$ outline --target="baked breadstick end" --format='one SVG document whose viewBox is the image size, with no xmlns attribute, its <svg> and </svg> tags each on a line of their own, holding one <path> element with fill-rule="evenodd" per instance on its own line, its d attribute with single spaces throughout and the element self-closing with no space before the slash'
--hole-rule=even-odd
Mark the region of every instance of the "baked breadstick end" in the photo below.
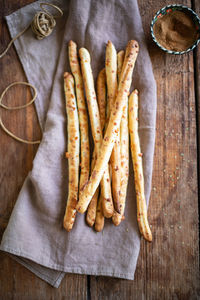
<svg viewBox="0 0 200 300">
<path fill-rule="evenodd" d="M 64 87 L 66 103 L 66 108 L 68 123 L 68 151 L 66 155 L 68 159 L 69 176 L 68 191 L 68 198 L 64 217 L 63 224 L 64 228 L 69 232 L 72 228 L 75 220 L 76 214 L 76 208 L 78 196 L 79 172 L 79 125 L 78 114 L 75 95 L 74 88 L 74 80 L 71 74 L 66 72 L 64 75 Z"/>
<path fill-rule="evenodd" d="M 119 226 L 121 222 L 124 218 L 125 203 L 126 199 L 128 181 L 129 173 L 129 140 L 128 119 L 128 98 L 127 96 L 126 104 L 123 109 L 123 112 L 120 127 L 120 140 L 121 162 L 121 181 L 120 194 L 119 205 L 120 209 L 120 213 L 115 212 L 113 215 L 112 219 L 113 223 L 115 226 Z M 118 81 L 120 81 L 120 77 L 123 65 L 125 52 L 122 49 L 117 55 L 117 67 Z"/>
<path fill-rule="evenodd" d="M 110 117 L 110 113 L 112 109 L 115 102 L 118 85 L 117 84 L 117 53 L 115 47 L 112 43 L 111 41 L 108 41 L 106 48 L 106 61 L 105 65 L 106 75 L 107 90 L 108 112 L 108 118 Z M 120 202 L 120 192 L 121 172 L 120 167 L 121 163 L 120 144 L 120 131 L 118 131 L 117 134 L 114 147 L 113 148 L 110 160 L 112 175 L 112 191 L 114 207 L 116 211 L 120 213 L 119 200 Z"/>
<path fill-rule="evenodd" d="M 104 216 L 102 210 L 102 197 L 101 195 L 98 201 L 96 216 L 95 225 L 95 231 L 99 232 L 103 230 L 104 226 L 104 219 L 105 221 Z"/>
<path fill-rule="evenodd" d="M 138 131 L 138 91 L 134 90 L 129 98 L 129 129 L 131 144 L 131 149 L 133 165 L 134 172 L 135 186 L 137 205 L 137 218 L 139 229 L 141 234 L 147 241 L 152 242 L 152 235 L 148 221 L 147 216 L 147 208 L 144 190 L 144 181 L 142 161 L 142 156 Z"/>
<path fill-rule="evenodd" d="M 80 146 L 81 150 L 80 154 L 81 162 L 81 167 L 79 185 L 79 192 L 86 183 L 88 181 L 90 169 L 90 147 L 89 143 L 88 124 L 88 118 L 85 98 L 84 94 L 83 81 L 79 63 L 77 48 L 76 42 L 70 41 L 68 46 L 69 58 L 70 67 L 75 80 L 75 84 L 76 96 L 78 111 L 79 120 L 80 134 Z"/>
</svg>

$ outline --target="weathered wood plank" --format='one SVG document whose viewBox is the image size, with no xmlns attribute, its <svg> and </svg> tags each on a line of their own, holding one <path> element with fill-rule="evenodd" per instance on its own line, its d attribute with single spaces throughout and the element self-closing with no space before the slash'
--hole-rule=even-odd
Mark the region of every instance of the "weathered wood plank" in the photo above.
<svg viewBox="0 0 200 300">
<path fill-rule="evenodd" d="M 1 194 L 0 198 L 5 200 L 1 202 L 1 217 L 3 220 L 4 227 L 8 220 L 10 215 L 18 193 L 28 172 L 31 168 L 31 163 L 38 146 L 25 145 L 15 141 L 6 134 L 1 129 L 0 132 L 1 145 L 0 154 L 0 169 L 2 170 L 0 179 L 1 185 L 0 194 Z M 40 137 L 40 131 L 35 113 L 34 107 L 30 106 L 26 110 L 12 111 L 7 111 L 1 108 L 1 114 L 3 121 L 8 128 L 15 133 L 20 136 L 28 139 L 29 138 L 26 134 L 27 118 L 27 113 L 29 116 L 28 125 L 30 128 L 34 128 L 34 137 Z M 11 47 L 7 55 L 0 60 L 1 79 L 0 84 L 0 93 L 11 83 L 15 81 L 27 81 L 16 53 L 14 47 Z M 18 105 L 23 102 L 28 102 L 31 96 L 29 90 L 21 86 L 16 86 L 9 90 L 3 101 L 11 106 Z M 5 21 L 1 19 L 0 33 L 1 41 L 1 49 L 4 49 L 10 40 Z M 2 2 L 0 10 L 6 12 L 6 11 Z M 25 1 L 20 1 L 24 4 L 25 4 Z M 27 151 L 28 153 L 28 160 L 27 157 Z M 7 6 L 9 1 L 7 1 Z"/>
<path fill-rule="evenodd" d="M 6 1 L 2 0 L 0 2 L 0 16 L 1 18 L 5 16 L 6 15 L 8 15 L 20 8 L 31 3 L 35 2 L 35 0 L 24 0 L 14 1 L 10 0 Z"/>
<path fill-rule="evenodd" d="M 52 287 L 37 277 L 31 272 L 19 264 L 9 257 L 0 252 L 0 259 L 1 263 L 0 274 L 1 281 L 0 286 L 0 299 L 3 300 L 37 300 L 48 299 L 57 300 L 64 299 L 69 300 L 80 299 L 87 300 L 87 276 L 67 274 L 63 280 L 61 286 L 57 289 Z"/>
<path fill-rule="evenodd" d="M 181 56 L 168 55 L 162 52 L 151 40 L 149 25 L 153 16 L 157 10 L 172 2 L 168 1 L 151 1 L 139 0 L 139 4 L 147 40 L 153 65 L 154 72 L 157 83 L 158 95 L 157 131 L 152 188 L 149 210 L 149 221 L 152 226 L 153 240 L 151 244 L 142 241 L 141 250 L 134 281 L 130 281 L 97 277 L 92 277 L 90 285 L 92 299 L 187 299 L 198 299 L 200 295 L 199 289 L 198 248 L 198 202 L 197 169 L 196 126 L 196 116 L 195 105 L 193 53 Z M 191 1 L 178 1 L 176 2 L 191 6 Z"/>
<path fill-rule="evenodd" d="M 37 277 L 32 273 L 2 252 L 0 254 L 0 299 L 5 300 L 13 299 L 20 300 L 53 299 L 57 300 L 62 299 L 87 299 L 87 276 L 75 275 L 69 274 L 65 276 L 59 289 L 55 289 Z M 11 213 L 17 198 L 17 196 L 28 173 L 32 167 L 32 162 L 37 150 L 38 146 L 26 145 L 15 141 L 4 133 L 0 127 L 0 138 L 1 142 L 0 153 L 0 200 L 0 240 L 7 225 Z M 39 139 L 41 135 L 34 106 L 18 111 L 0 111 L 6 126 L 12 131 L 23 138 L 33 140 Z M 0 60 L 0 71 L 1 75 L 0 86 L 0 94 L 6 86 L 12 82 L 17 81 L 27 81 L 25 76 L 14 47 L 11 47 L 7 55 Z M 30 101 L 31 95 L 29 89 L 22 86 L 16 86 L 9 91 L 4 100 L 8 104 L 12 106 L 21 104 Z M 27 4 L 33 2 L 32 0 L 10 1 L 0 1 L 0 8 L 1 16 L 6 15 Z M 5 21 L 0 17 L 0 51 L 4 49 L 10 40 L 10 38 Z"/>
<path fill-rule="evenodd" d="M 200 45 L 198 45 L 194 52 L 195 56 L 194 55 L 195 69 L 196 73 L 195 74 L 195 87 L 196 97 L 197 115 L 197 120 L 198 124 L 197 128 L 198 140 L 198 150 L 200 150 L 200 123 L 199 125 L 200 119 Z M 193 8 L 198 15 L 199 17 L 200 15 L 200 3 L 198 0 L 194 0 L 192 1 L 193 5 Z M 200 156 L 198 156 L 198 174 L 199 184 L 200 182 Z M 199 152 L 198 154 L 200 155 Z M 200 210 L 199 211 L 200 213 Z"/>
</svg>

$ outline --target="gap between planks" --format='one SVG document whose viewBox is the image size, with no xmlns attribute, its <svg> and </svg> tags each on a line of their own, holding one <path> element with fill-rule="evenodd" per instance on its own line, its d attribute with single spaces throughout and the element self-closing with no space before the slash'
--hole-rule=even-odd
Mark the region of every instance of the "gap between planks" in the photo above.
<svg viewBox="0 0 200 300">
<path fill-rule="evenodd" d="M 197 152 L 197 170 L 198 190 L 198 215 L 200 218 L 200 47 L 200 43 L 193 52 L 194 70 L 194 78 L 195 96 L 196 116 L 196 126 Z M 192 0 L 192 2 L 191 0 L 192 8 L 199 16 L 200 14 L 200 4 L 199 0 Z M 200 229 L 199 231 L 199 250 L 200 248 Z"/>
</svg>

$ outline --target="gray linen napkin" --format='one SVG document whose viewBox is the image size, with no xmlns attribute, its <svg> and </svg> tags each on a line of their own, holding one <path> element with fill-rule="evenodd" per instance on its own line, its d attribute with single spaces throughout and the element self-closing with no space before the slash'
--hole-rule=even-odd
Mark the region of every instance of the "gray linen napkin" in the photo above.
<svg viewBox="0 0 200 300">
<path fill-rule="evenodd" d="M 38 98 L 35 104 L 41 126 L 44 130 L 43 138 L 33 163 L 33 168 L 26 180 L 20 193 L 1 243 L 0 249 L 14 255 L 18 261 L 53 286 L 58 287 L 63 277 L 66 272 L 84 274 L 110 276 L 128 279 L 133 279 L 140 247 L 140 235 L 138 229 L 136 217 L 136 204 L 132 163 L 130 163 L 130 173 L 125 214 L 125 219 L 119 227 L 115 227 L 110 220 L 106 220 L 104 231 L 98 234 L 85 224 L 85 216 L 78 214 L 72 231 L 68 233 L 62 228 L 62 224 L 67 196 L 67 162 L 63 155 L 67 149 L 66 130 L 66 120 L 63 87 L 63 73 L 70 70 L 67 57 L 67 43 L 71 38 L 81 47 L 86 47 L 90 52 L 92 60 L 92 66 L 95 78 L 104 64 L 106 43 L 110 39 L 118 50 L 124 49 L 129 39 L 136 39 L 140 45 L 140 51 L 134 72 L 133 87 L 140 91 L 139 130 L 142 151 L 144 155 L 143 163 L 144 169 L 146 198 L 148 203 L 150 194 L 155 135 L 156 103 L 156 87 L 151 64 L 145 43 L 141 20 L 136 0 L 127 1 L 103 0 L 74 0 L 70 2 L 60 1 L 60 6 L 65 5 L 69 16 L 65 20 L 64 36 L 61 29 L 63 25 L 62 20 L 53 35 L 42 41 L 37 41 L 31 36 L 31 31 L 27 31 L 15 44 L 19 56 L 29 81 L 36 86 L 39 92 Z M 39 6 L 37 2 L 22 9 L 7 17 L 7 22 L 12 36 L 21 30 L 32 18 L 34 9 Z"/>
</svg>

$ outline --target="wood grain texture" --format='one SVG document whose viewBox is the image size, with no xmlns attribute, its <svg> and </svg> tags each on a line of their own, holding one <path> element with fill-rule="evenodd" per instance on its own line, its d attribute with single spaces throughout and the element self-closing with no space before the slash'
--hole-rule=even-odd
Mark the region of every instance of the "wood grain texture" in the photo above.
<svg viewBox="0 0 200 300">
<path fill-rule="evenodd" d="M 146 37 L 153 65 L 154 72 L 157 83 L 158 94 L 157 132 L 152 190 L 149 209 L 149 221 L 152 226 L 153 241 L 150 245 L 142 240 L 140 253 L 134 281 L 123 280 L 105 277 L 86 276 L 67 274 L 63 280 L 59 289 L 52 288 L 25 268 L 14 261 L 4 253 L 0 252 L 0 299 L 30 300 L 41 299 L 90 299 L 94 300 L 131 299 L 137 300 L 146 299 L 172 299 L 195 300 L 200 297 L 199 284 L 198 254 L 199 248 L 198 238 L 197 151 L 196 136 L 197 138 L 195 94 L 198 107 L 197 113 L 200 113 L 200 46 L 196 51 L 195 58 L 192 53 L 180 56 L 176 56 L 165 54 L 151 41 L 149 26 L 151 20 L 156 11 L 167 4 L 172 4 L 169 0 L 150 1 L 138 0 Z M 7 225 L 13 207 L 24 180 L 32 166 L 32 162 L 38 146 L 26 145 L 17 142 L 10 138 L 0 128 L 0 139 L 1 143 L 0 152 L 0 238 Z M 28 139 L 40 139 L 40 131 L 35 113 L 34 105 L 21 111 L 6 112 L 1 109 L 0 112 L 6 125 L 18 135 Z M 15 51 L 12 46 L 7 55 L 0 62 L 0 92 L 11 82 L 26 79 Z M 30 100 L 30 91 L 26 88 L 19 86 L 11 89 L 4 101 L 15 105 Z M 24 0 L 16 1 L 9 0 L 0 2 L 0 17 L 10 13 L 26 4 L 33 2 L 32 0 Z M 10 39 L 5 22 L 1 17 L 0 22 L 0 50 L 6 46 Z M 193 0 L 193 6 L 200 15 L 200 7 L 199 0 Z M 191 0 L 175 1 L 191 6 Z M 88 279 L 90 283 L 87 288 Z"/>
<path fill-rule="evenodd" d="M 197 122 L 197 133 L 198 151 L 198 181 L 200 185 L 200 152 L 199 154 L 200 148 L 200 123 L 199 125 L 200 119 L 200 45 L 198 45 L 198 47 L 194 50 L 194 54 L 195 72 L 195 88 L 196 96 Z M 192 7 L 198 15 L 199 17 L 200 15 L 200 1 L 198 0 L 193 0 L 192 3 Z M 200 207 L 199 209 L 199 216 L 200 214 Z M 199 204 L 200 206 L 200 201 Z"/>
<path fill-rule="evenodd" d="M 0 286 L 0 299 L 3 300 L 45 300 L 61 300 L 71 300 L 80 299 L 82 300 L 87 299 L 87 276 L 67 274 L 63 280 L 61 285 L 58 289 L 52 287 L 37 277 L 31 272 L 16 262 L 11 258 L 1 253 L 0 254 L 1 267 L 0 270 L 0 277 L 1 281 Z"/>
<path fill-rule="evenodd" d="M 200 298 L 198 259 L 199 247 L 198 236 L 198 201 L 197 168 L 196 127 L 196 119 L 194 85 L 193 53 L 180 56 L 169 55 L 164 53 L 152 42 L 149 27 L 150 22 L 157 10 L 172 2 L 168 1 L 151 1 L 139 0 L 139 5 L 146 37 L 153 65 L 154 72 L 157 83 L 158 95 L 156 142 L 152 188 L 149 210 L 149 221 L 152 226 L 153 242 L 150 244 L 142 241 L 140 255 L 136 270 L 134 282 L 125 280 L 91 277 L 91 299 L 139 299 L 150 299 L 154 300 L 161 299 L 196 299 Z M 176 1 L 180 3 L 191 6 L 191 1 Z"/>
</svg>

